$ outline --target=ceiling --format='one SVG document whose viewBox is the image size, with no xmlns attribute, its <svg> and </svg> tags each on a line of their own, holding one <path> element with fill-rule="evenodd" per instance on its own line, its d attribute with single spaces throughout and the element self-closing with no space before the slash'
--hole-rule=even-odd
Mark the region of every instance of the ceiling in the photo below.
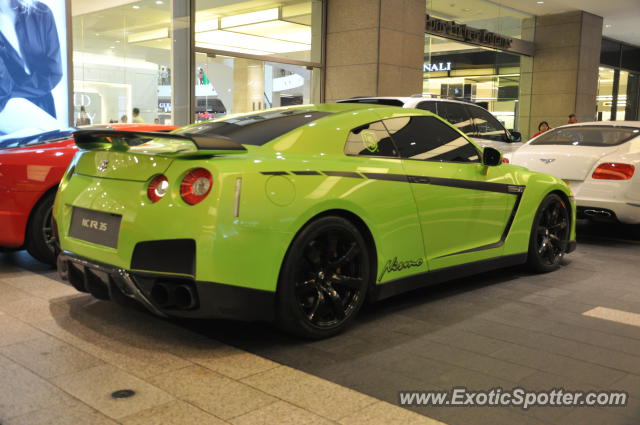
<svg viewBox="0 0 640 425">
<path fill-rule="evenodd" d="M 553 14 L 577 10 L 582 10 L 600 16 L 604 18 L 603 36 L 640 46 L 640 4 L 640 0 L 544 0 L 544 4 L 539 5 L 536 0 L 501 0 L 492 3 L 499 4 L 525 12 L 537 15 Z"/>
</svg>

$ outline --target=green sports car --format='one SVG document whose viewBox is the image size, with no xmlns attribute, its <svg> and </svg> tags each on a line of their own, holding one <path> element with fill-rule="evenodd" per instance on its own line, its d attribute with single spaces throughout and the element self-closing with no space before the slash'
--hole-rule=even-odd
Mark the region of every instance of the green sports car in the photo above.
<svg viewBox="0 0 640 425">
<path fill-rule="evenodd" d="M 541 273 L 558 269 L 564 254 L 575 249 L 575 205 L 570 189 L 559 179 L 502 162 L 500 151 L 490 148 L 482 149 L 440 118 L 426 111 L 361 104 L 322 104 L 281 108 L 233 116 L 188 126 L 170 134 L 105 131 L 79 131 L 74 136 L 80 149 L 60 185 L 54 208 L 55 226 L 62 250 L 58 260 L 60 274 L 80 291 L 89 292 L 98 298 L 124 302 L 136 301 L 158 315 L 197 318 L 222 317 L 249 320 L 273 320 L 286 330 L 306 337 L 321 338 L 336 334 L 351 322 L 367 299 L 376 300 L 425 285 L 506 266 L 526 263 Z"/>
</svg>

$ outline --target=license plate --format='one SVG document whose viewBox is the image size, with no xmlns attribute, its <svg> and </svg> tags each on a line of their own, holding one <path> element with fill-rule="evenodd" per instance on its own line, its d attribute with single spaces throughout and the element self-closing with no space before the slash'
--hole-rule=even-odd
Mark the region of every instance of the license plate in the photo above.
<svg viewBox="0 0 640 425">
<path fill-rule="evenodd" d="M 72 214 L 69 236 L 89 242 L 113 248 L 117 248 L 120 223 L 122 219 L 120 215 L 91 210 L 74 206 Z"/>
</svg>

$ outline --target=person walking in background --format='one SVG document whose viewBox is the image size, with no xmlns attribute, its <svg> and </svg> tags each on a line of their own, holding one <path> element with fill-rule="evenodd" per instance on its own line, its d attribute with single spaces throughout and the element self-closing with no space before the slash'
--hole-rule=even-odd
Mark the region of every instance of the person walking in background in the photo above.
<svg viewBox="0 0 640 425">
<path fill-rule="evenodd" d="M 123 123 L 128 123 L 128 119 L 127 115 L 122 115 L 120 119 L 120 122 Z"/>
<path fill-rule="evenodd" d="M 536 137 L 541 134 L 551 129 L 550 128 L 549 124 L 545 121 L 543 121 L 539 123 L 538 128 L 538 132 L 533 135 L 532 138 Z"/>
<path fill-rule="evenodd" d="M 140 116 L 140 112 L 139 108 L 133 108 L 132 113 L 132 123 L 145 123 L 144 119 Z"/>
<path fill-rule="evenodd" d="M 76 126 L 91 125 L 91 120 L 89 116 L 86 111 L 85 106 L 81 106 L 80 109 L 80 114 L 76 122 Z"/>
<path fill-rule="evenodd" d="M 568 124 L 574 124 L 578 122 L 576 115 L 572 113 L 568 117 Z"/>
<path fill-rule="evenodd" d="M 53 14 L 47 5 L 36 0 L 0 0 L 0 134 L 9 134 L 20 131 L 24 131 L 27 126 L 33 130 L 47 131 L 60 127 L 56 119 L 55 103 L 51 91 L 62 80 L 63 68 L 57 29 Z M 29 118 L 26 126 L 25 118 Z"/>
</svg>

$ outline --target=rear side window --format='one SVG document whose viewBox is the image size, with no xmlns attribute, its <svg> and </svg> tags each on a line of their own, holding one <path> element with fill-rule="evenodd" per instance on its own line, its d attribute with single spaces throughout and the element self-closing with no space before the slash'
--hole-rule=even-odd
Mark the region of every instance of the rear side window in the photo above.
<svg viewBox="0 0 640 425">
<path fill-rule="evenodd" d="M 468 114 L 464 105 L 457 103 L 443 101 L 438 103 L 438 115 L 446 120 L 460 131 L 466 134 L 471 134 L 474 130 L 473 124 L 471 118 Z"/>
<path fill-rule="evenodd" d="M 582 127 L 571 127 L 554 129 L 547 132 L 538 137 L 529 144 L 534 145 L 565 145 L 588 146 L 602 147 L 619 145 L 628 141 L 637 136 L 640 136 L 640 129 L 629 127 L 588 126 L 587 126 Z"/>
<path fill-rule="evenodd" d="M 384 123 L 398 148 L 402 158 L 417 160 L 467 163 L 472 162 L 479 162 L 478 152 L 474 145 L 459 133 L 435 117 L 418 116 L 384 119 Z"/>
<path fill-rule="evenodd" d="M 472 136 L 484 139 L 498 141 L 505 141 L 505 129 L 496 118 L 487 111 L 480 107 L 476 106 L 469 106 L 469 111 L 475 125 L 476 131 Z"/>
<path fill-rule="evenodd" d="M 381 121 L 375 122 L 363 125 L 352 130 L 349 134 L 345 148 L 345 154 L 352 156 L 373 156 L 398 157 L 398 152 L 389 134 Z"/>
<path fill-rule="evenodd" d="M 418 109 L 426 110 L 435 114 L 437 114 L 437 111 L 436 102 L 430 101 L 422 101 L 424 102 L 420 102 L 417 106 Z"/>
<path fill-rule="evenodd" d="M 404 102 L 400 100 L 396 99 L 389 99 L 363 98 L 359 99 L 358 97 L 354 99 L 342 100 L 337 103 L 355 103 L 372 104 L 390 106 L 397 106 L 401 107 L 404 106 Z"/>
<path fill-rule="evenodd" d="M 188 134 L 211 137 L 226 138 L 239 144 L 256 145 L 260 146 L 295 129 L 308 124 L 330 114 L 326 112 L 304 110 L 292 110 L 288 111 L 268 112 L 257 113 L 237 118 L 232 118 L 209 122 L 183 128 L 176 133 L 181 134 Z"/>
</svg>

